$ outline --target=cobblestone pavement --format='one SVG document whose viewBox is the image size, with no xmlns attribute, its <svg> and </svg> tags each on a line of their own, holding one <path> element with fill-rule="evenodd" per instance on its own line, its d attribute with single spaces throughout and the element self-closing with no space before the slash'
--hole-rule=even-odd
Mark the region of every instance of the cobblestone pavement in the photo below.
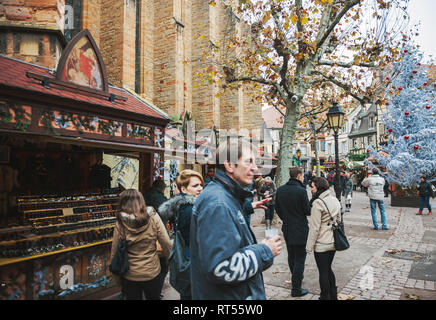
<svg viewBox="0 0 436 320">
<path fill-rule="evenodd" d="M 389 230 L 373 230 L 368 198 L 364 192 L 354 191 L 352 211 L 344 214 L 344 222 L 348 239 L 350 243 L 350 249 L 336 253 L 332 267 L 336 277 L 340 299 L 369 300 L 408 300 L 413 299 L 436 300 L 436 213 L 432 215 L 415 216 L 417 209 L 413 208 L 390 207 L 390 198 L 385 198 L 386 212 Z M 287 260 L 286 246 L 284 244 L 282 254 L 275 258 L 274 265 L 263 273 L 266 292 L 268 300 L 319 300 L 319 276 L 313 254 L 307 255 L 303 284 L 303 288 L 310 290 L 308 295 L 297 298 L 291 297 L 290 293 L 291 289 L 290 276 Z M 263 210 L 257 210 L 252 217 L 251 226 L 258 240 L 262 240 L 264 236 Z M 179 299 L 177 292 L 169 285 L 167 277 L 163 293 L 165 300 Z M 436 204 L 433 200 L 432 204 L 436 209 Z M 380 222 L 379 211 L 377 214 Z M 281 225 L 275 225 L 280 229 Z"/>
<path fill-rule="evenodd" d="M 369 200 L 364 192 L 354 191 L 352 211 L 344 214 L 344 222 L 350 245 L 350 249 L 336 253 L 332 268 L 335 273 L 341 299 L 368 300 L 388 300 L 427 299 L 436 300 L 436 219 L 434 215 L 416 216 L 417 209 L 413 208 L 390 207 L 390 199 L 385 198 L 387 219 L 389 230 L 372 230 L 373 226 L 369 206 Z M 294 300 L 318 300 L 319 294 L 318 271 L 312 254 L 307 256 L 303 288 L 309 289 L 310 294 L 299 298 L 291 298 L 290 293 L 290 273 L 286 263 L 287 255 L 286 250 L 276 260 L 271 271 L 264 272 L 267 298 L 273 300 L 289 299 Z M 259 240 L 262 235 L 261 211 L 253 223 L 253 227 Z"/>
</svg>

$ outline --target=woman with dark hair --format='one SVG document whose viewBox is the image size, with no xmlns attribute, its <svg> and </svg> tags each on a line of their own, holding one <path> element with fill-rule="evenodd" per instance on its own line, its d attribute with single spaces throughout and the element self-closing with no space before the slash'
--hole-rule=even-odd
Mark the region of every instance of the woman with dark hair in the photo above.
<svg viewBox="0 0 436 320">
<path fill-rule="evenodd" d="M 337 300 L 337 294 L 336 279 L 331 267 L 335 253 L 335 249 L 332 226 L 333 222 L 332 219 L 336 220 L 339 224 L 341 220 L 340 209 L 340 204 L 337 198 L 330 194 L 329 183 L 325 178 L 317 177 L 312 180 L 312 193 L 313 197 L 311 201 L 312 208 L 309 224 L 309 233 L 306 246 L 306 250 L 309 254 L 314 250 L 314 255 L 319 272 L 319 279 L 321 291 L 320 300 Z"/>
<path fill-rule="evenodd" d="M 421 177 L 421 182 L 418 188 L 418 193 L 420 200 L 420 205 L 419 212 L 416 214 L 421 216 L 424 208 L 424 205 L 428 208 L 429 212 L 428 214 L 431 215 L 432 213 L 432 208 L 430 204 L 430 197 L 435 198 L 434 193 L 432 189 L 432 185 L 428 182 L 427 182 L 425 177 Z"/>
<path fill-rule="evenodd" d="M 120 237 L 125 238 L 127 243 L 129 269 L 125 274 L 120 277 L 113 275 L 114 281 L 121 285 L 123 295 L 126 300 L 142 300 L 143 294 L 147 300 L 159 300 L 160 296 L 160 281 L 159 274 L 161 269 L 157 249 L 157 240 L 162 248 L 162 255 L 168 258 L 171 248 L 171 243 L 164 225 L 161 220 L 152 207 L 146 207 L 144 199 L 142 195 L 139 191 L 132 189 L 124 190 L 120 195 L 119 206 L 119 211 L 116 215 L 117 219 L 114 231 L 111 253 L 111 261 L 115 254 Z"/>
</svg>

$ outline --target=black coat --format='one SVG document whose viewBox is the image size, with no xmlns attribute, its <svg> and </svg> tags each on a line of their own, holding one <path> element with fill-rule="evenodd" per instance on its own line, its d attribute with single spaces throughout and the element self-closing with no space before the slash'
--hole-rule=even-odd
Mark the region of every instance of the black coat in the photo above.
<svg viewBox="0 0 436 320">
<path fill-rule="evenodd" d="M 283 222 L 282 230 L 287 244 L 290 245 L 306 245 L 309 230 L 307 216 L 310 215 L 310 208 L 309 201 L 306 190 L 301 182 L 295 179 L 290 179 L 287 183 L 278 189 L 276 195 L 276 212 Z"/>
<path fill-rule="evenodd" d="M 152 206 L 160 216 L 160 213 L 158 209 L 162 204 L 168 200 L 161 191 L 155 188 L 151 188 L 151 189 L 147 191 L 144 195 L 144 199 L 146 203 L 147 206 Z M 165 220 L 164 223 L 165 225 Z"/>
<path fill-rule="evenodd" d="M 419 196 L 424 197 L 430 196 L 434 198 L 434 195 L 431 184 L 429 182 L 425 181 L 425 182 L 420 183 L 419 188 L 418 186 Z"/>
</svg>

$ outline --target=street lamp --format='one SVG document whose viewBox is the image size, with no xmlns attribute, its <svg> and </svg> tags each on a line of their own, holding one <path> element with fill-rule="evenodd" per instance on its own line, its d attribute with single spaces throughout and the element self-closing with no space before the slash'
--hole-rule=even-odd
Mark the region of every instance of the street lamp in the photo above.
<svg viewBox="0 0 436 320">
<path fill-rule="evenodd" d="M 344 113 L 338 105 L 337 102 L 333 102 L 333 106 L 329 110 L 327 114 L 329 128 L 333 130 L 334 134 L 335 146 L 335 169 L 336 173 L 335 178 L 335 190 L 336 196 L 340 202 L 341 200 L 341 193 L 339 187 L 339 165 L 338 142 L 338 135 L 340 128 L 342 128 L 344 120 Z"/>
<path fill-rule="evenodd" d="M 299 149 L 297 149 L 296 154 L 298 161 L 298 166 L 301 167 L 300 156 L 301 158 L 301 150 Z"/>
</svg>

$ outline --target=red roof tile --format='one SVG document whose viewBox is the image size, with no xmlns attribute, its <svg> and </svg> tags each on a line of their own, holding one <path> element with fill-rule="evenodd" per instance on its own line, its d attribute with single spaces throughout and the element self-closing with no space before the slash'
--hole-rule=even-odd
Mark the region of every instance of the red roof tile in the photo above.
<svg viewBox="0 0 436 320">
<path fill-rule="evenodd" d="M 106 97 L 95 95 L 86 91 L 68 89 L 56 84 L 50 83 L 50 88 L 45 88 L 39 80 L 27 77 L 26 73 L 29 72 L 48 77 L 50 79 L 55 79 L 55 75 L 51 74 L 49 69 L 0 55 L 0 85 L 5 85 L 20 88 L 26 90 L 69 99 L 106 107 L 111 109 L 122 110 L 150 117 L 161 119 L 169 119 L 164 113 L 154 108 L 137 96 L 125 89 L 112 86 L 109 86 L 109 92 L 115 95 L 125 97 L 125 101 L 115 99 L 115 103 L 110 102 Z"/>
</svg>

